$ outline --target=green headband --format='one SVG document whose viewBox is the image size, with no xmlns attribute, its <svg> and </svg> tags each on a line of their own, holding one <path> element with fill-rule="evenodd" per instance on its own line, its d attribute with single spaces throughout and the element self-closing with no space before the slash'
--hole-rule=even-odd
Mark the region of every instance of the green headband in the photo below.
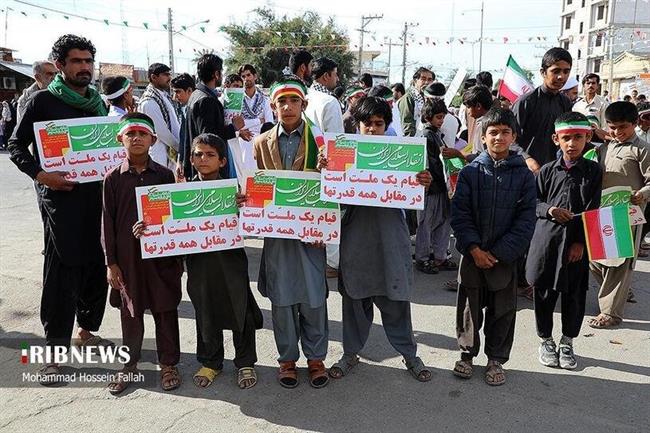
<svg viewBox="0 0 650 433">
<path fill-rule="evenodd" d="M 270 89 L 270 95 L 272 103 L 278 98 L 282 96 L 297 96 L 304 100 L 306 99 L 307 89 L 303 83 L 299 81 L 295 80 L 288 80 L 281 82 L 277 82 L 272 85 Z"/>
<path fill-rule="evenodd" d="M 153 123 L 147 120 L 139 118 L 128 118 L 121 121 L 119 125 L 118 135 L 121 136 L 132 130 L 137 130 L 145 132 L 151 135 L 155 136 L 155 129 Z"/>
<path fill-rule="evenodd" d="M 584 133 L 592 131 L 591 123 L 587 120 L 584 121 L 581 120 L 577 121 L 573 121 L 555 122 L 555 133 L 573 133 L 582 132 Z"/>
</svg>

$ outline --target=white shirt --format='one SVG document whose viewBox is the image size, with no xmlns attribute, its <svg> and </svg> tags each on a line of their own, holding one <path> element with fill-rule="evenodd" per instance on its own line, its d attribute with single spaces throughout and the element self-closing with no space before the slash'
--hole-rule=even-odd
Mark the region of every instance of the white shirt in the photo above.
<svg viewBox="0 0 650 433">
<path fill-rule="evenodd" d="M 637 135 L 643 142 L 644 140 L 646 144 L 650 145 L 650 129 L 646 130 L 648 131 L 644 131 L 639 127 L 641 126 L 637 126 L 635 129 Z"/>
<path fill-rule="evenodd" d="M 599 120 L 599 129 L 605 129 L 606 125 L 605 115 L 605 111 L 609 104 L 606 99 L 596 94 L 591 102 L 587 102 L 586 98 L 582 98 L 577 101 L 573 106 L 572 111 L 581 113 L 586 116 L 594 116 Z"/>
<path fill-rule="evenodd" d="M 108 113 L 107 117 L 108 116 L 121 117 L 127 113 L 127 111 L 118 106 L 110 105 Z"/>
<path fill-rule="evenodd" d="M 251 119 L 247 117 L 244 118 L 252 121 L 249 126 L 245 126 L 251 132 L 252 132 L 254 136 L 258 135 L 260 132 L 261 125 L 266 122 L 273 122 L 274 118 L 269 98 L 256 88 L 256 90 L 252 97 L 249 97 L 244 91 L 244 100 L 247 106 L 253 109 L 253 103 L 255 98 L 258 93 L 262 96 L 263 100 L 263 110 L 260 118 Z M 256 119 L 259 122 L 255 122 Z"/>
<path fill-rule="evenodd" d="M 338 100 L 334 97 L 325 93 L 310 89 L 307 98 L 308 103 L 304 114 L 319 127 L 322 132 L 337 133 L 344 133 L 343 115 Z"/>
<path fill-rule="evenodd" d="M 154 100 L 150 99 L 141 100 L 138 106 L 138 111 L 147 115 L 153 119 L 157 140 L 150 149 L 149 154 L 154 161 L 162 165 L 174 169 L 176 162 L 169 159 L 167 153 L 167 147 L 178 150 L 179 146 L 180 124 L 173 105 L 169 96 L 158 89 L 153 89 L 158 93 L 165 104 L 170 117 L 171 131 L 168 127 L 164 119 L 161 111 L 158 105 Z"/>
<path fill-rule="evenodd" d="M 457 118 L 451 113 L 447 113 L 445 117 L 442 125 L 440 129 L 441 133 L 443 134 L 442 139 L 446 146 L 450 148 L 454 148 L 455 144 L 456 137 L 458 133 L 459 129 L 459 122 Z"/>
</svg>

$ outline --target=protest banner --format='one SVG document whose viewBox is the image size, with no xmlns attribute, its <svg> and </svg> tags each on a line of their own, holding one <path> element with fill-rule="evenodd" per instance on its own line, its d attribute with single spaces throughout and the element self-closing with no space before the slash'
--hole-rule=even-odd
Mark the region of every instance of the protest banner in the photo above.
<svg viewBox="0 0 650 433">
<path fill-rule="evenodd" d="M 239 233 L 238 208 L 236 204 L 237 182 L 235 178 L 226 180 L 194 182 L 137 187 L 136 192 L 138 218 L 146 223 L 146 231 L 140 239 L 142 259 L 209 252 L 243 247 L 243 241 Z"/>
<path fill-rule="evenodd" d="M 247 198 L 246 205 L 241 209 L 240 232 L 244 235 L 263 237 L 298 239 L 305 242 L 323 242 L 327 244 L 338 244 L 340 240 L 340 213 L 338 204 L 320 200 L 320 174 L 313 172 L 279 171 L 275 170 L 263 170 L 247 174 L 245 191 Z"/>
<path fill-rule="evenodd" d="M 424 188 L 416 179 L 417 173 L 425 169 L 426 157 L 426 138 L 340 134 L 325 133 L 325 154 L 328 160 L 328 168 L 321 171 L 321 199 L 343 204 L 409 209 L 424 209 Z"/>
<path fill-rule="evenodd" d="M 83 183 L 101 181 L 112 168 L 120 164 L 126 157 L 126 152 L 121 143 L 117 141 L 117 136 L 119 119 L 105 116 L 37 122 L 33 124 L 37 149 L 42 169 L 46 172 L 62 171 L 67 172 L 66 179 L 76 182 Z"/>
<path fill-rule="evenodd" d="M 615 186 L 613 187 L 607 188 L 602 191 L 601 200 L 601 207 L 613 206 L 623 204 L 627 204 L 629 207 L 630 225 L 633 226 L 647 223 L 643 212 L 639 206 L 630 204 L 630 198 L 632 190 L 629 186 Z"/>
<path fill-rule="evenodd" d="M 228 124 L 232 123 L 232 118 L 237 115 L 241 114 L 243 106 L 244 94 L 244 88 L 224 88 L 224 113 L 225 123 Z"/>
</svg>

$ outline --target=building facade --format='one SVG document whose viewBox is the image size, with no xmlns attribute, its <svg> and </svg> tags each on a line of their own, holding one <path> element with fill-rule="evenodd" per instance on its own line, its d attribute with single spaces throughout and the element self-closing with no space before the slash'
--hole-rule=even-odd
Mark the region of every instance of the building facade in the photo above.
<svg viewBox="0 0 650 433">
<path fill-rule="evenodd" d="M 593 72 L 600 74 L 605 73 L 603 63 L 609 59 L 611 46 L 611 54 L 614 59 L 626 51 L 650 51 L 650 8 L 647 0 L 562 0 L 561 25 L 559 44 L 570 52 L 574 60 L 573 74 L 579 79 L 586 74 Z"/>
</svg>

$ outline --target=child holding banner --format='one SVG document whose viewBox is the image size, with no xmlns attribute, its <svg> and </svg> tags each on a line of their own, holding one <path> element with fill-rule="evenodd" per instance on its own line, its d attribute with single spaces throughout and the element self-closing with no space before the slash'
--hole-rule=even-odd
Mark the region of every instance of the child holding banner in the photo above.
<svg viewBox="0 0 650 433">
<path fill-rule="evenodd" d="M 341 230 L 339 288 L 342 298 L 343 320 L 343 357 L 329 369 L 332 378 L 341 378 L 360 362 L 358 355 L 367 341 L 373 320 L 373 303 L 381 312 L 383 328 L 390 343 L 403 357 L 407 368 L 414 378 L 422 382 L 431 380 L 431 372 L 417 355 L 417 346 L 412 328 L 410 298 L 414 287 L 409 233 L 403 209 L 347 205 L 343 219 Z M 367 96 L 352 110 L 362 135 L 383 135 L 392 118 L 392 109 L 383 98 Z M 425 170 L 417 173 L 417 181 L 427 189 L 431 183 L 431 174 Z M 327 168 L 328 162 L 326 158 L 320 157 L 319 168 Z"/>
<path fill-rule="evenodd" d="M 603 189 L 619 186 L 629 186 L 632 191 L 629 203 L 645 208 L 645 204 L 650 198 L 650 150 L 645 142 L 641 141 L 634 131 L 639 118 L 636 106 L 630 102 L 618 101 L 609 105 L 604 114 L 613 140 L 599 148 L 601 165 L 605 166 L 602 184 Z M 631 282 L 631 278 L 635 263 L 635 257 L 629 258 L 613 258 L 590 262 L 591 273 L 600 285 L 598 297 L 600 310 L 600 314 L 589 322 L 589 326 L 596 328 L 610 328 L 620 325 Z M 634 251 L 638 252 L 641 241 L 641 227 L 637 226 L 633 229 L 635 238 Z"/>
<path fill-rule="evenodd" d="M 440 269 L 447 270 L 457 270 L 457 264 L 447 258 L 451 228 L 449 219 L 450 215 L 450 203 L 441 156 L 441 148 L 445 147 L 440 130 L 448 111 L 443 99 L 439 98 L 427 98 L 423 106 L 421 117 L 424 125 L 423 134 L 427 141 L 427 150 L 428 170 L 431 174 L 432 181 L 425 198 L 424 211 L 418 211 L 418 226 L 416 232 L 416 240 L 415 251 L 416 269 L 427 274 L 437 274 Z"/>
<path fill-rule="evenodd" d="M 295 388 L 298 384 L 296 363 L 301 355 L 297 344 L 301 343 L 303 352 L 307 358 L 311 385 L 316 388 L 326 387 L 329 380 L 323 361 L 327 356 L 328 336 L 327 300 L 328 290 L 325 273 L 326 260 L 325 251 L 321 246 L 311 245 L 292 239 L 265 238 L 260 268 L 258 287 L 262 295 L 271 300 L 273 328 L 280 364 L 278 379 L 282 387 Z M 278 124 L 268 131 L 255 138 L 254 147 L 258 167 L 262 169 L 307 171 L 316 169 L 318 150 L 309 122 L 303 119 L 303 113 L 307 105 L 306 98 L 307 89 L 301 80 L 294 76 L 285 76 L 271 86 L 271 105 L 278 118 Z"/>
<path fill-rule="evenodd" d="M 489 385 L 503 385 L 506 379 L 502 364 L 508 361 L 513 341 L 516 313 L 517 261 L 525 254 L 534 232 L 536 199 L 535 179 L 522 157 L 509 147 L 516 139 L 516 121 L 513 112 L 499 108 L 494 108 L 484 115 L 482 126 L 482 139 L 487 149 L 460 171 L 456 192 L 452 200 L 452 213 L 451 224 L 456 237 L 456 247 L 462 255 L 459 270 L 459 285 L 456 312 L 456 331 L 462 358 L 454 365 L 453 374 L 462 378 L 470 378 L 473 373 L 473 358 L 477 356 L 480 348 L 479 332 L 484 323 L 485 349 L 488 361 L 485 379 Z"/>
<path fill-rule="evenodd" d="M 248 274 L 248 261 L 244 248 L 238 248 L 219 251 L 187 255 L 186 260 L 188 278 L 187 290 L 195 310 L 197 333 L 197 359 L 202 365 L 193 378 L 195 384 L 200 387 L 208 387 L 222 370 L 224 358 L 223 329 L 232 330 L 235 353 L 234 363 L 238 370 L 237 377 L 238 386 L 242 389 L 252 388 L 257 382 L 257 376 L 253 366 L 257 360 L 255 338 L 256 329 L 261 329 L 263 320 L 261 312 L 251 292 Z M 220 180 L 220 169 L 226 165 L 227 147 L 223 140 L 215 134 L 205 133 L 196 137 L 193 142 L 191 160 L 194 169 L 198 174 L 192 181 Z M 238 196 L 238 203 L 246 199 L 242 196 Z"/>
<path fill-rule="evenodd" d="M 124 146 L 127 156 L 123 163 L 112 170 L 106 175 L 103 187 L 103 238 L 107 269 L 107 279 L 112 287 L 110 299 L 113 306 L 120 308 L 123 344 L 129 348 L 130 359 L 108 388 L 111 394 L 121 394 L 130 384 L 131 373 L 135 372 L 140 356 L 144 333 L 144 311 L 149 309 L 153 316 L 156 328 L 156 343 L 161 372 L 161 386 L 166 392 L 178 388 L 181 383 L 181 376 L 176 366 L 180 357 L 179 329 L 177 308 L 181 298 L 181 287 L 182 265 L 178 257 L 166 257 L 143 260 L 138 239 L 143 233 L 146 225 L 138 220 L 135 187 L 173 183 L 175 179 L 173 172 L 152 160 L 147 152 L 156 139 L 153 122 L 149 116 L 136 112 L 124 115 L 121 119 L 118 139 Z"/>
<path fill-rule="evenodd" d="M 593 136 L 591 126 L 586 116 L 577 112 L 567 112 L 557 117 L 553 141 L 561 148 L 561 155 L 557 160 L 544 165 L 537 176 L 537 222 L 526 265 L 527 281 L 534 286 L 534 305 L 537 333 L 541 340 L 539 351 L 539 361 L 542 365 L 567 369 L 575 369 L 577 365 L 573 349 L 573 339 L 578 336 L 584 318 L 586 294 L 589 282 L 588 257 L 585 247 L 585 234 L 582 221 L 577 215 L 587 210 L 596 209 L 600 206 L 602 171 L 598 163 L 582 157 L 584 149 Z M 554 310 L 561 293 L 562 335 L 558 350 L 552 336 Z"/>
</svg>

